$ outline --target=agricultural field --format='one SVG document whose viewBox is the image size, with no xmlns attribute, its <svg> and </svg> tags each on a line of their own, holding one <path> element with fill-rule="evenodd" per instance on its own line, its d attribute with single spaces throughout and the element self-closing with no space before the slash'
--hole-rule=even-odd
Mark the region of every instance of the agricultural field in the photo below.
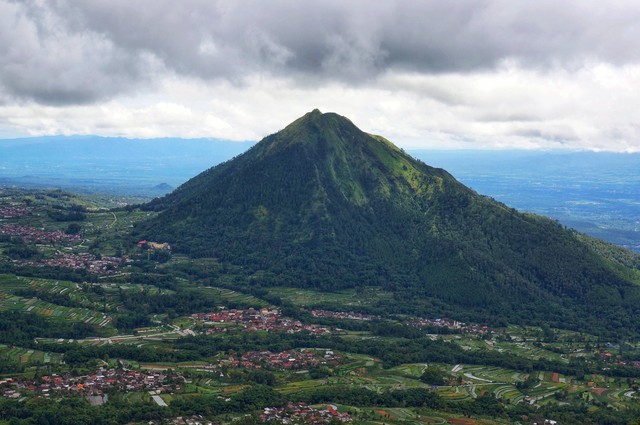
<svg viewBox="0 0 640 425">
<path fill-rule="evenodd" d="M 4 359 L 6 361 L 11 361 L 18 364 L 26 366 L 54 365 L 58 365 L 62 363 L 63 356 L 58 353 L 46 352 L 37 350 L 11 346 L 4 344 L 0 344 L 0 359 Z"/>
<path fill-rule="evenodd" d="M 77 322 L 82 322 L 102 328 L 107 327 L 111 321 L 111 317 L 105 314 L 86 309 L 65 307 L 41 301 L 35 298 L 27 299 L 15 296 L 9 296 L 0 300 L 0 311 L 17 311 L 35 314 L 47 317 L 53 320 L 57 320 Z"/>
<path fill-rule="evenodd" d="M 383 290 L 378 287 L 368 287 L 357 290 L 346 290 L 335 292 L 326 292 L 314 291 L 306 289 L 278 288 L 270 288 L 269 292 L 295 305 L 310 308 L 320 308 L 330 306 L 337 308 L 339 307 L 345 310 L 357 310 L 360 308 L 372 307 L 392 298 L 392 294 Z"/>
<path fill-rule="evenodd" d="M 29 278 L 11 275 L 0 275 L 0 311 L 18 311 L 40 315 L 61 320 L 78 321 L 104 328 L 108 328 L 111 321 L 109 313 L 121 310 L 122 306 L 117 301 L 117 294 L 123 291 L 143 292 L 151 294 L 169 294 L 173 291 L 156 287 L 151 285 L 141 285 L 106 283 L 102 284 L 79 284 L 74 282 Z M 74 307 L 55 304 L 44 300 L 58 300 L 71 303 Z M 32 295 L 28 297 L 20 296 L 25 291 Z M 97 287 L 101 291 L 96 291 Z"/>
<path fill-rule="evenodd" d="M 4 274 L 0 278 L 0 311 L 17 311 L 45 316 L 55 320 L 82 322 L 102 328 L 108 327 L 112 319 L 104 313 L 85 308 L 67 307 L 46 302 L 34 297 L 25 298 L 14 294 L 20 290 L 33 289 L 36 294 L 48 294 L 67 295 L 68 299 L 72 300 L 80 304 L 93 304 L 83 295 L 79 285 L 69 282 L 50 281 L 50 280 L 22 278 Z"/>
<path fill-rule="evenodd" d="M 376 286 L 332 293 L 292 288 L 252 286 L 261 279 L 260 271 L 249 274 L 216 259 L 190 259 L 182 255 L 170 255 L 161 262 L 153 260 L 150 251 L 141 250 L 125 236 L 133 224 L 154 214 L 137 210 L 105 210 L 102 204 L 59 193 L 49 195 L 37 193 L 11 198 L 10 202 L 32 205 L 31 213 L 7 221 L 27 226 L 64 231 L 70 223 L 53 219 L 49 208 L 81 205 L 86 217 L 78 222 L 82 236 L 75 244 L 29 246 L 47 258 L 63 253 L 122 256 L 122 265 L 112 274 L 72 273 L 58 279 L 33 266 L 24 274 L 14 268 L 0 275 L 0 311 L 5 333 L 19 335 L 21 343 L 0 342 L 1 377 L 31 377 L 49 373 L 82 373 L 97 367 L 122 368 L 148 374 L 171 370 L 180 372 L 182 389 L 158 394 L 171 408 L 186 415 L 254 390 L 269 400 L 308 402 L 317 408 L 330 401 L 342 412 L 350 412 L 356 424 L 533 424 L 533 418 L 554 418 L 553 413 L 572 405 L 592 414 L 604 412 L 620 415 L 640 413 L 640 341 L 603 341 L 591 335 L 556 329 L 513 326 L 483 329 L 419 327 L 412 316 L 385 315 L 385 305 L 393 295 Z M 284 363 L 294 350 L 324 352 L 336 350 L 341 360 L 336 363 L 290 368 L 240 361 L 246 353 L 284 353 Z M 249 309 L 255 309 L 247 321 L 206 322 L 195 313 Z M 146 391 L 126 391 L 112 394 L 114 402 L 132 405 L 156 406 Z M 357 312 L 370 315 L 365 321 L 331 315 L 338 312 Z M 31 334 L 34 318 L 56 326 L 41 325 L 47 336 Z M 243 399 L 243 414 L 255 413 L 268 405 L 257 403 L 250 410 L 248 399 Z M 242 416 L 227 414 L 213 418 L 227 424 Z M 15 241 L 0 240 L 0 251 L 11 247 Z M 310 309 L 324 310 L 328 316 L 312 316 Z M 0 260 L 6 268 L 12 264 L 5 255 Z M 19 317 L 19 330 L 9 320 Z M 440 381 L 432 383 L 434 370 Z M 335 401 L 325 394 L 338 394 Z M 526 415 L 509 416 L 522 411 Z"/>
<path fill-rule="evenodd" d="M 231 289 L 215 287 L 200 287 L 195 290 L 205 297 L 212 297 L 215 299 L 220 300 L 225 305 L 251 306 L 257 308 L 264 307 L 268 307 L 269 303 L 261 299 L 255 297 L 251 295 L 231 290 Z"/>
</svg>

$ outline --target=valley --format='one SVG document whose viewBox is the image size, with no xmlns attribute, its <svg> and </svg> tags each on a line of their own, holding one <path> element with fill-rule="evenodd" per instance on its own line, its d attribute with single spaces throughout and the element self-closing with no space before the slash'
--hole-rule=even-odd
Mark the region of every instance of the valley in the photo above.
<svg viewBox="0 0 640 425">
<path fill-rule="evenodd" d="M 0 336 L 0 420 L 34 420 L 41 415 L 81 424 L 87 415 L 99 423 L 119 422 L 148 423 L 253 423 L 290 418 L 319 423 L 408 424 L 440 423 L 463 424 L 541 423 L 546 419 L 564 423 L 632 423 L 640 411 L 640 339 L 635 333 L 618 339 L 595 327 L 593 333 L 543 326 L 498 323 L 488 315 L 483 322 L 470 322 L 463 316 L 439 316 L 437 306 L 431 316 L 419 316 L 389 308 L 398 294 L 378 285 L 334 291 L 254 285 L 259 276 L 236 265 L 210 258 L 192 258 L 170 251 L 160 256 L 161 245 L 142 245 L 128 233 L 131 226 L 156 214 L 132 206 L 108 211 L 96 201 L 62 192 L 3 190 L 0 199 L 5 214 L 0 229 L 36 229 L 48 238 L 29 239 L 34 232 L 5 234 L 0 243 Z M 77 238 L 48 237 L 58 231 L 65 233 L 73 222 L 80 227 Z M 79 263 L 51 263 L 51 258 L 78 258 Z M 117 258 L 106 267 L 96 267 L 94 262 Z M 59 220 L 71 213 L 82 213 L 72 221 Z"/>
</svg>

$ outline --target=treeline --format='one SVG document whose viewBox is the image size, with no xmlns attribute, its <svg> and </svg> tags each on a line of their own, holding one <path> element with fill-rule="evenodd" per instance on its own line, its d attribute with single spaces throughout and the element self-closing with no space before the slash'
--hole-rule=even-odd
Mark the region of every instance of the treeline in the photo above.
<svg viewBox="0 0 640 425">
<path fill-rule="evenodd" d="M 66 208 L 58 205 L 54 205 L 51 209 L 47 211 L 47 215 L 52 219 L 59 222 L 80 221 L 86 220 L 87 216 L 85 213 L 86 209 L 79 205 L 72 205 Z"/>
<path fill-rule="evenodd" d="M 92 326 L 83 322 L 71 322 L 54 320 L 33 314 L 18 312 L 4 311 L 0 313 L 0 342 L 7 344 L 29 347 L 34 347 L 34 338 L 54 338 L 77 339 L 85 338 L 89 336 L 96 336 L 97 330 Z"/>
<path fill-rule="evenodd" d="M 25 244 L 20 238 L 14 238 L 11 245 L 7 247 L 3 250 L 3 254 L 11 259 L 16 260 L 27 260 L 38 261 L 43 258 L 43 253 L 33 246 Z"/>
<path fill-rule="evenodd" d="M 125 308 L 130 312 L 141 314 L 165 314 L 165 313 L 181 315 L 190 314 L 194 312 L 213 310 L 222 304 L 221 300 L 210 296 L 204 296 L 202 291 L 184 289 L 174 293 L 166 294 L 157 294 L 145 292 L 121 291 L 119 294 L 119 298 Z M 224 303 L 229 307 L 235 307 L 230 303 Z"/>
<path fill-rule="evenodd" d="M 68 345 L 48 346 L 45 348 L 64 352 L 64 361 L 68 364 L 75 366 L 83 365 L 94 359 L 101 359 L 105 357 L 125 359 L 143 362 L 181 362 L 199 360 L 202 358 L 198 353 L 188 350 L 180 350 L 162 349 L 147 347 L 139 347 L 123 345 L 81 346 L 77 344 L 66 344 Z"/>
<path fill-rule="evenodd" d="M 46 266 L 42 267 L 28 266 L 17 266 L 11 263 L 5 262 L 0 262 L 0 274 L 11 274 L 29 277 L 35 277 L 48 279 L 63 280 L 71 281 L 76 283 L 89 282 L 93 283 L 98 282 L 98 275 L 90 273 L 84 269 L 73 269 L 61 267 L 52 267 Z"/>
<path fill-rule="evenodd" d="M 328 403 L 334 403 L 355 406 L 374 406 L 395 408 L 396 407 L 427 407 L 433 409 L 441 409 L 445 407 L 445 403 L 437 393 L 424 388 L 414 388 L 401 390 L 378 392 L 362 387 L 353 387 L 327 386 L 293 395 L 297 400 L 311 404 Z"/>
<path fill-rule="evenodd" d="M 21 288 L 23 289 L 18 289 L 13 292 L 16 296 L 27 298 L 37 298 L 43 301 L 61 306 L 68 307 L 84 307 L 83 304 L 74 300 L 67 294 L 52 292 L 39 291 L 35 289 L 31 288 Z"/>
</svg>

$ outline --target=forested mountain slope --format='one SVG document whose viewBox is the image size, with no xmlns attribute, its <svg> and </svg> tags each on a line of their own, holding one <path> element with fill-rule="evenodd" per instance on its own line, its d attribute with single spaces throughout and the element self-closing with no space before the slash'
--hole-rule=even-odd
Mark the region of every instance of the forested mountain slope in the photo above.
<svg viewBox="0 0 640 425">
<path fill-rule="evenodd" d="M 267 137 L 243 154 L 198 175 L 167 196 L 153 201 L 144 207 L 163 211 L 159 216 L 133 229 L 136 237 L 170 242 L 176 251 L 196 257 L 215 257 L 224 262 L 242 266 L 254 285 L 283 285 L 331 290 L 357 286 L 381 286 L 395 294 L 389 310 L 399 312 L 443 311 L 466 317 L 523 322 L 548 322 L 563 327 L 584 328 L 596 326 L 637 331 L 640 327 L 633 318 L 640 308 L 640 290 L 637 272 L 609 260 L 584 243 L 572 231 L 547 218 L 518 212 L 472 191 L 444 171 L 415 160 L 382 137 L 365 134 L 343 116 L 314 110 L 275 134 Z"/>
</svg>

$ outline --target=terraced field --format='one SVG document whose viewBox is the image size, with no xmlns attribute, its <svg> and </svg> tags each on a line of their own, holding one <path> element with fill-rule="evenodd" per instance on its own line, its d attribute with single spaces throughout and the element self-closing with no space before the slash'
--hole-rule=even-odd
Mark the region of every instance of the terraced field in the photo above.
<svg viewBox="0 0 640 425">
<path fill-rule="evenodd" d="M 210 296 L 223 301 L 226 305 L 233 304 L 258 307 L 267 307 L 270 305 L 265 301 L 248 294 L 237 292 L 230 289 L 217 287 L 203 287 L 196 290 L 206 296 Z"/>
<path fill-rule="evenodd" d="M 30 366 L 48 364 L 60 364 L 62 360 L 62 355 L 58 353 L 45 352 L 37 350 L 5 345 L 0 343 L 0 357 L 26 366 Z"/>
<path fill-rule="evenodd" d="M 68 296 L 71 301 L 88 306 L 95 304 L 83 290 L 79 284 L 71 282 L 55 280 L 30 278 L 10 275 L 0 275 L 0 294 L 7 296 L 14 295 L 16 291 L 28 289 L 44 294 Z"/>
<path fill-rule="evenodd" d="M 0 275 L 0 294 L 11 294 L 15 291 L 19 289 L 23 289 L 28 287 L 30 281 L 23 278 L 18 277 L 11 275 Z"/>
<path fill-rule="evenodd" d="M 53 319 L 78 322 L 82 322 L 100 327 L 106 327 L 111 323 L 112 318 L 105 314 L 82 308 L 77 308 L 65 307 L 41 301 L 35 298 L 27 299 L 15 296 L 7 296 L 0 300 L 0 311 L 19 311 L 31 313 L 49 317 Z"/>
<path fill-rule="evenodd" d="M 358 307 L 371 306 L 392 298 L 392 293 L 384 291 L 378 287 L 368 287 L 360 290 L 346 290 L 330 293 L 303 289 L 281 288 L 272 288 L 268 291 L 273 294 L 296 305 L 307 307 L 326 306 L 328 305 L 341 306 L 346 310 L 355 309 Z"/>
<path fill-rule="evenodd" d="M 87 323 L 102 328 L 109 327 L 112 320 L 109 315 L 86 308 L 70 307 L 62 306 L 43 301 L 37 298 L 25 298 L 13 294 L 19 290 L 31 288 L 43 293 L 69 294 L 69 298 L 82 302 L 93 304 L 88 298 L 83 295 L 79 286 L 73 283 L 40 279 L 32 279 L 3 274 L 0 278 L 0 311 L 16 311 L 36 314 L 58 320 L 62 320 Z"/>
</svg>

